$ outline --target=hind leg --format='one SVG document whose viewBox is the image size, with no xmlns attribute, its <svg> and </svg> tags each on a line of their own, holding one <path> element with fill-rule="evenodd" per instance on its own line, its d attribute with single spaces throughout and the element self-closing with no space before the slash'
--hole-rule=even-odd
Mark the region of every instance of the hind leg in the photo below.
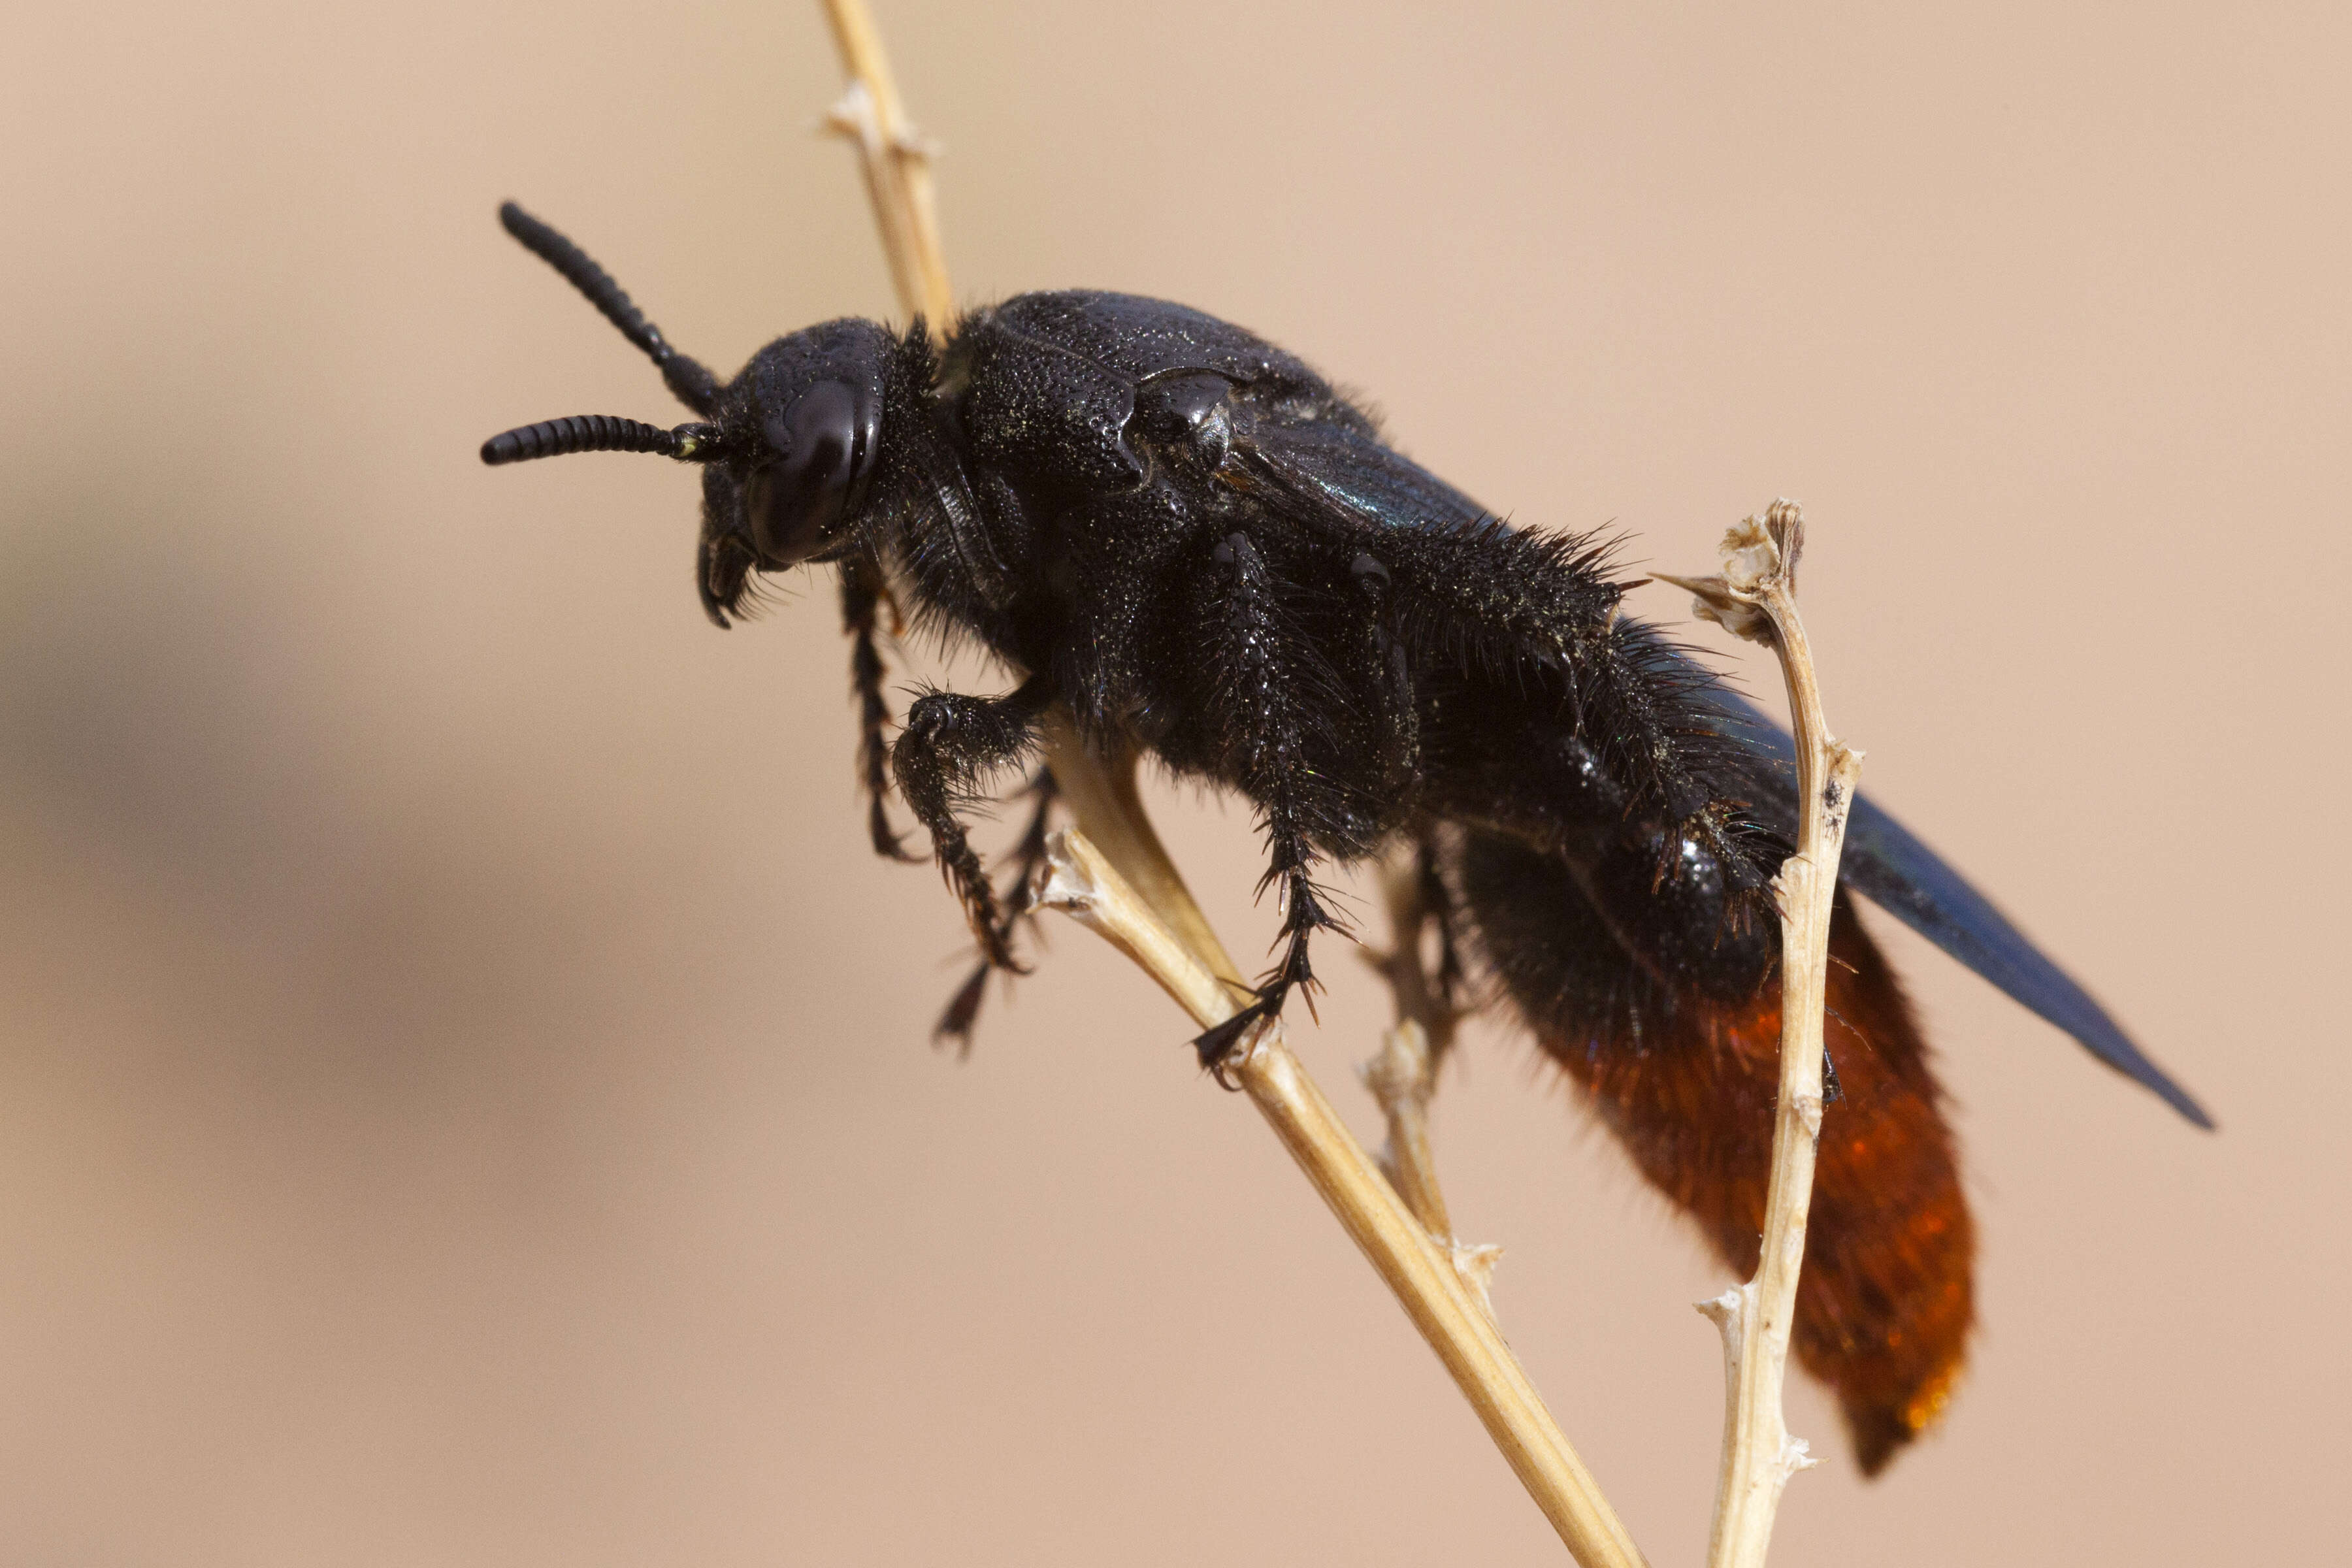
<svg viewBox="0 0 2352 1568">
<path fill-rule="evenodd" d="M 1318 798 L 1319 785 L 1309 759 L 1315 699 L 1297 640 L 1284 619 L 1268 564 L 1247 535 L 1237 531 L 1213 548 L 1211 568 L 1217 590 L 1205 616 L 1211 707 L 1223 733 L 1227 772 L 1257 805 L 1267 849 L 1267 868 L 1259 888 L 1279 888 L 1284 919 L 1276 940 L 1283 955 L 1248 1005 L 1194 1041 L 1203 1064 L 1213 1068 L 1260 1021 L 1279 1016 L 1292 990 L 1316 985 L 1309 952 L 1310 939 L 1317 931 L 1343 929 L 1311 874 L 1318 859 L 1310 835 L 1328 814 Z"/>
</svg>

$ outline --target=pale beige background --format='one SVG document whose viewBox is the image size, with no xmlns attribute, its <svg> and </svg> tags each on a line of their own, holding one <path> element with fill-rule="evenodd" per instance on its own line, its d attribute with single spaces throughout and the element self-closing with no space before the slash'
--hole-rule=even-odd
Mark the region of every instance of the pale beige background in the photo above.
<svg viewBox="0 0 2352 1568">
<path fill-rule="evenodd" d="M 485 472 L 474 447 L 502 426 L 575 411 L 677 418 L 650 369 L 492 221 L 510 194 L 579 235 L 688 349 L 730 370 L 769 335 L 889 300 L 847 156 L 808 134 L 836 71 L 809 6 L 412 4 L 44 7 L 16 16 L 0 67 L 0 1560 L 28 1564 L 611 1564 L 1557 1561 L 1543 1527 L 1425 1352 L 1243 1104 L 1201 1080 L 1159 995 L 1073 931 L 961 1066 L 925 1040 L 962 957 L 936 877 L 872 860 L 857 826 L 845 658 L 826 591 L 722 637 L 693 602 L 691 479 L 642 458 Z M 2351 30 L 2342 5 L 1660 8 L 899 4 L 882 12 L 920 121 L 941 139 L 944 229 L 965 297 L 1084 283 L 1172 295 L 1255 326 L 1377 397 L 1409 450 L 1522 521 L 1631 530 L 1638 557 L 1688 571 L 1727 521 L 1785 491 L 1815 524 L 1805 597 L 1839 728 L 1870 752 L 1869 784 L 2002 899 L 2217 1109 L 2224 1131 L 2203 1138 L 1914 939 L 1891 939 L 1946 1049 L 1983 1232 L 1983 1339 L 1948 1432 L 1865 1488 L 1810 1389 L 1794 1419 L 1832 1458 L 1790 1494 L 1788 1563 L 2314 1563 L 2338 1559 L 2347 1404 L 2343 702 Z M 1696 1560 L 1719 1421 L 1717 1345 L 1687 1303 L 1722 1280 L 1513 1038 L 1481 1031 L 1445 1088 L 1441 1156 L 1466 1232 L 1509 1245 L 1498 1300 L 1515 1341 L 1655 1563 Z M 1171 799 L 1171 836 L 1238 948 L 1264 940 L 1242 814 Z M 1306 1051 L 1348 1109 L 1381 999 L 1343 976 Z"/>
</svg>

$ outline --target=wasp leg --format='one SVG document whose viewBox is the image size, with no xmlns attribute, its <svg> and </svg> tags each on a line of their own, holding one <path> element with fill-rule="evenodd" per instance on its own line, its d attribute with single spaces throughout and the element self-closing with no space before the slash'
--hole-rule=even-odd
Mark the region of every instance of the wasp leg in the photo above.
<svg viewBox="0 0 2352 1568">
<path fill-rule="evenodd" d="M 931 836 L 937 859 L 961 905 L 991 967 L 1017 971 L 995 892 L 957 814 L 957 808 L 976 799 L 988 774 L 1019 759 L 1034 743 L 1034 721 L 1053 699 L 1050 684 L 1034 676 L 1009 696 L 998 700 L 949 692 L 931 692 L 914 703 L 889 756 L 900 793 Z"/>
<path fill-rule="evenodd" d="M 911 863 L 920 858 L 904 849 L 902 835 L 892 826 L 884 802 L 888 782 L 889 746 L 884 736 L 891 716 L 882 686 L 887 672 L 877 646 L 877 612 L 881 597 L 878 570 L 869 562 L 845 563 L 841 580 L 845 626 L 853 638 L 853 689 L 860 708 L 859 773 L 869 803 L 868 827 L 875 852 L 887 858 Z"/>
<path fill-rule="evenodd" d="M 1225 732 L 1230 772 L 1258 807 L 1269 860 L 1259 891 L 1278 885 L 1285 917 L 1276 939 L 1284 955 L 1259 987 L 1251 1005 L 1194 1040 L 1203 1065 L 1214 1068 L 1255 1023 L 1279 1015 L 1292 989 L 1315 987 L 1308 944 L 1315 931 L 1344 928 L 1310 875 L 1317 859 L 1309 835 L 1318 817 L 1314 794 L 1318 784 L 1307 761 L 1313 673 L 1284 621 L 1265 560 L 1247 536 L 1237 531 L 1216 546 L 1213 558 L 1221 595 L 1210 629 L 1209 660 L 1215 676 L 1213 706 Z"/>
<path fill-rule="evenodd" d="M 1459 916 L 1442 874 L 1435 844 L 1425 837 L 1417 844 L 1415 869 L 1422 916 L 1435 928 L 1438 940 L 1438 963 L 1432 983 L 1437 1004 L 1449 1013 L 1460 1013 L 1465 978 L 1459 940 Z"/>
<path fill-rule="evenodd" d="M 1026 790 L 1036 801 L 1031 819 L 1014 852 L 1014 869 L 1003 900 L 997 930 L 1007 947 L 1013 931 L 1024 921 L 1034 922 L 1033 879 L 1046 856 L 1050 816 L 1059 791 L 1050 769 L 1040 769 Z M 973 1026 L 983 999 L 987 979 L 997 965 L 985 955 L 955 993 L 934 1030 L 935 1040 L 957 1040 L 961 1053 L 970 1052 Z"/>
</svg>

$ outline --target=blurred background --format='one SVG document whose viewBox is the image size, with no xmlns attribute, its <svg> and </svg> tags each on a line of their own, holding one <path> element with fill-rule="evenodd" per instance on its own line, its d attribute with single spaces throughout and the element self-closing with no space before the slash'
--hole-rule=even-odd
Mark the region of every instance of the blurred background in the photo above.
<svg viewBox="0 0 2352 1568">
<path fill-rule="evenodd" d="M 35 1564 L 1557 1562 L 1558 1547 L 1429 1354 L 1246 1106 L 1199 1076 L 1174 1009 L 1091 938 L 1067 928 L 961 1063 L 926 1039 L 967 958 L 938 878 L 867 854 L 852 773 L 845 651 L 827 584 L 726 636 L 704 623 L 690 584 L 696 486 L 667 464 L 617 456 L 490 473 L 474 451 L 497 428 L 577 411 L 679 418 L 647 364 L 493 221 L 510 195 L 578 237 L 680 344 L 726 372 L 782 331 L 894 306 L 849 152 L 812 133 L 840 78 L 814 5 L 298 5 L 30 8 L 0 65 L 0 1561 Z M 1374 398 L 1408 451 L 1524 524 L 1625 530 L 1636 562 L 1701 571 L 1723 527 L 1783 492 L 1808 505 L 1807 610 L 1836 728 L 1868 752 L 1867 786 L 1990 889 L 2217 1112 L 2209 1137 L 1882 919 L 1944 1052 L 1982 1234 L 1982 1337 L 1947 1430 L 1865 1487 L 1819 1393 L 1799 1393 L 1791 1421 L 1831 1461 L 1791 1489 L 1776 1562 L 1940 1563 L 2321 1560 L 2352 1405 L 2343 966 L 2344 462 L 2352 383 L 2343 6 L 1428 7 L 883 3 L 879 16 L 915 118 L 940 141 L 943 234 L 963 298 L 1083 284 L 1171 296 L 1253 326 Z M 1519 1039 L 1475 1028 L 1436 1109 L 1439 1156 L 1464 1234 L 1507 1246 L 1496 1301 L 1515 1344 L 1654 1563 L 1699 1559 L 1721 1415 L 1717 1337 L 1688 1304 L 1726 1282 Z M 1162 791 L 1163 828 L 1237 952 L 1266 940 L 1245 814 Z M 1335 953 L 1333 994 L 1300 1048 L 1368 1138 L 1375 1119 L 1353 1080 L 1386 998 Z"/>
</svg>

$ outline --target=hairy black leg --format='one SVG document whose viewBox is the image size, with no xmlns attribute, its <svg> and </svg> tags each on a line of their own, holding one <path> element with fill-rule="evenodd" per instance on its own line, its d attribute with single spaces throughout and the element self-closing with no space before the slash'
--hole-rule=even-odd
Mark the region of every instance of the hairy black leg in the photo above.
<svg viewBox="0 0 2352 1568">
<path fill-rule="evenodd" d="M 1314 931 L 1342 928 L 1310 874 L 1317 858 L 1308 836 L 1316 817 L 1315 780 L 1308 755 L 1318 671 L 1286 624 L 1265 562 L 1247 535 L 1236 531 L 1214 547 L 1212 564 L 1221 593 L 1206 630 L 1213 678 L 1213 710 L 1223 730 L 1230 775 L 1259 806 L 1269 861 L 1259 889 L 1279 886 L 1284 917 L 1276 940 L 1284 953 L 1248 1006 L 1195 1040 L 1203 1065 L 1214 1068 L 1255 1023 L 1279 1015 L 1292 989 L 1315 986 L 1308 945 Z"/>
<path fill-rule="evenodd" d="M 887 673 L 877 642 L 877 612 L 882 597 L 879 571 L 871 561 L 853 560 L 843 564 L 841 575 L 844 624 L 853 639 L 853 688 L 860 708 L 859 773 L 869 803 L 868 826 L 874 850 L 884 858 L 912 863 L 919 858 L 904 849 L 902 836 L 891 825 L 885 804 L 889 751 L 885 736 L 891 714 L 882 687 Z"/>
<path fill-rule="evenodd" d="M 1025 790 L 1036 801 L 1031 819 L 1014 852 L 1013 871 L 1003 898 L 998 931 L 1008 949 L 1013 933 L 1024 921 L 1034 924 L 1034 878 L 1045 858 L 1051 812 L 1059 792 L 1050 769 L 1041 768 Z M 984 955 L 952 997 L 933 1032 L 935 1040 L 956 1039 L 961 1054 L 969 1054 L 973 1026 L 984 996 L 987 978 L 999 966 Z"/>
<path fill-rule="evenodd" d="M 1423 908 L 1436 926 L 1439 939 L 1439 963 L 1435 977 L 1442 999 L 1450 1005 L 1456 1000 L 1465 977 L 1458 940 L 1457 921 L 1449 891 L 1443 878 L 1436 845 L 1425 837 L 1416 845 L 1416 874 Z"/>
<path fill-rule="evenodd" d="M 1459 922 L 1451 895 L 1443 877 L 1436 844 L 1424 837 L 1416 847 L 1415 874 L 1418 885 L 1420 908 L 1423 919 L 1434 925 L 1438 940 L 1438 963 L 1431 982 L 1437 1004 L 1452 1013 L 1460 1011 L 1465 974 L 1458 938 Z"/>
<path fill-rule="evenodd" d="M 907 722 L 890 753 L 899 791 L 932 837 L 935 856 L 961 904 L 990 966 L 1015 970 L 995 892 L 957 814 L 958 807 L 976 798 L 987 775 L 1021 757 L 1033 744 L 1034 721 L 1052 700 L 1051 686 L 1036 676 L 1000 700 L 936 690 L 921 698 L 909 710 Z"/>
</svg>

